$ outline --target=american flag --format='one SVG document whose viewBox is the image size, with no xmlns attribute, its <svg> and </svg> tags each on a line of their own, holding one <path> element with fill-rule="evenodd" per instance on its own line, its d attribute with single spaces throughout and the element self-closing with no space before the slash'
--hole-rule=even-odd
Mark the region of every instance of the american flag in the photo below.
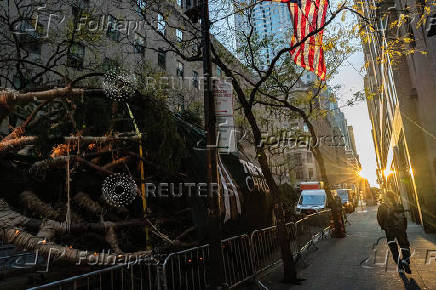
<svg viewBox="0 0 436 290">
<path fill-rule="evenodd" d="M 310 33 L 323 27 L 325 21 L 328 4 L 328 0 L 264 0 L 267 1 L 278 2 L 287 4 L 293 21 L 294 33 L 291 42 L 291 47 L 300 42 Z M 320 30 L 319 32 L 305 39 L 303 43 L 290 51 L 291 56 L 296 64 L 307 70 L 312 71 L 322 80 L 325 80 L 326 70 L 322 43 L 323 35 L 323 30 Z"/>
</svg>

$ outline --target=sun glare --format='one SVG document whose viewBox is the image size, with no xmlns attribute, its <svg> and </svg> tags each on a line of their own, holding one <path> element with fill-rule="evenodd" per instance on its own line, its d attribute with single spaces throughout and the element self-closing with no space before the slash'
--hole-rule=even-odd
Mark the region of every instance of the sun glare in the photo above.
<svg viewBox="0 0 436 290">
<path fill-rule="evenodd" d="M 357 172 L 357 175 L 362 178 L 365 179 L 367 179 L 367 175 L 365 174 L 363 170 L 361 170 Z"/>
<path fill-rule="evenodd" d="M 390 169 L 385 169 L 384 172 L 385 177 L 387 177 L 394 173 L 394 171 Z"/>
</svg>

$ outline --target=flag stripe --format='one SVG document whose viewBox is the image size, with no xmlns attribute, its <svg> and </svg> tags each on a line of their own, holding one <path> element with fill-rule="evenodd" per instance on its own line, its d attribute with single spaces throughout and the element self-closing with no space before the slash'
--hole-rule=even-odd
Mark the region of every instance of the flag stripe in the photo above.
<svg viewBox="0 0 436 290">
<path fill-rule="evenodd" d="M 311 7 L 311 0 L 307 1 L 307 0 L 302 2 L 304 5 L 304 14 L 300 12 L 301 16 L 300 33 L 300 37 L 299 39 L 301 42 L 306 35 L 307 22 L 308 23 L 307 15 L 309 15 Z M 304 68 L 306 68 L 306 64 L 305 60 L 306 56 L 306 41 L 305 41 L 301 44 L 300 49 L 301 49 L 300 58 L 300 65 Z"/>
<path fill-rule="evenodd" d="M 316 41 L 316 36 L 312 36 L 311 38 L 310 36 L 310 44 L 309 44 L 311 48 L 309 52 L 309 65 L 310 67 L 314 67 L 314 57 Z M 315 14 L 311 22 L 311 28 L 313 29 L 317 26 L 317 22 L 318 16 L 319 15 Z M 316 7 L 319 9 L 320 0 L 316 0 Z"/>
<path fill-rule="evenodd" d="M 299 9 L 297 5 L 293 5 L 294 13 L 295 17 L 293 17 L 293 23 L 294 31 L 298 25 L 298 9 Z M 294 44 L 298 41 L 295 38 L 295 31 L 291 42 L 291 47 L 295 45 Z M 296 48 L 295 48 L 291 50 L 291 55 L 294 55 L 296 51 Z M 291 11 L 291 7 L 289 3 L 288 5 L 289 11 Z M 294 60 L 295 61 L 296 61 L 295 57 Z"/>
<path fill-rule="evenodd" d="M 322 41 L 323 31 L 322 31 L 317 35 L 316 40 L 316 46 L 320 48 L 316 50 L 315 56 L 314 58 L 315 62 L 314 66 L 315 70 L 316 75 L 322 75 L 322 68 L 320 71 L 319 67 L 320 59 L 320 55 L 323 50 L 321 49 L 322 47 Z M 317 29 L 323 25 L 325 20 L 325 14 L 327 10 L 327 5 L 326 0 L 321 0 L 319 15 L 322 17 L 318 17 L 318 20 L 316 29 Z"/>
<path fill-rule="evenodd" d="M 309 34 L 324 26 L 328 4 L 328 0 L 264 0 L 275 2 L 286 3 L 290 12 L 294 28 L 294 33 L 291 42 L 291 47 L 300 42 Z M 290 51 L 290 54 L 295 63 L 307 70 L 312 71 L 322 80 L 325 80 L 326 70 L 322 43 L 323 35 L 323 29 L 316 34 L 311 36 L 298 46 Z"/>
<path fill-rule="evenodd" d="M 321 79 L 325 79 L 326 71 L 326 67 L 325 62 L 323 48 L 322 43 L 323 31 L 324 33 L 323 29 L 319 34 L 320 40 L 319 38 L 320 56 L 320 60 L 319 65 L 321 65 L 321 68 L 318 68 L 318 73 Z M 320 27 L 323 25 L 324 25 L 326 16 L 327 8 L 328 3 L 327 0 L 324 0 L 322 1 L 326 3 L 323 3 L 322 16 Z"/>
<path fill-rule="evenodd" d="M 314 17 L 314 12 L 316 7 L 314 3 L 312 2 L 315 0 L 309 0 L 309 6 L 310 8 L 308 13 L 306 13 L 306 29 L 305 31 L 309 32 L 313 30 L 312 22 Z M 305 41 L 305 48 L 304 52 L 305 60 L 306 67 L 314 67 L 310 65 L 311 61 L 313 64 L 313 59 L 310 59 L 310 52 L 313 51 L 313 46 L 310 46 L 310 42 L 313 38 L 315 36 L 311 36 L 308 40 Z"/>
</svg>

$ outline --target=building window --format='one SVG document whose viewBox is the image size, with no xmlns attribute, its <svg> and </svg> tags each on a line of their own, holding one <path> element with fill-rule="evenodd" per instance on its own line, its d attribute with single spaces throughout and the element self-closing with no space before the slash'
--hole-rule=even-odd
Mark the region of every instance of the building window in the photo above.
<svg viewBox="0 0 436 290">
<path fill-rule="evenodd" d="M 192 83 L 194 88 L 198 88 L 199 86 L 198 76 L 198 72 L 197 71 L 193 71 L 193 79 Z"/>
<path fill-rule="evenodd" d="M 90 7 L 90 0 L 80 0 L 78 1 L 74 1 L 76 2 L 72 4 L 72 5 L 81 9 L 89 9 Z"/>
<path fill-rule="evenodd" d="M 109 19 L 108 21 L 106 34 L 108 38 L 112 39 L 114 41 L 119 41 L 120 37 L 120 32 L 118 29 L 118 20 L 114 17 L 111 15 L 109 15 Z"/>
<path fill-rule="evenodd" d="M 29 70 L 27 70 L 23 72 L 23 74 L 16 73 L 13 77 L 13 86 L 17 89 L 27 88 L 32 87 L 32 83 L 31 81 L 32 77 L 32 72 Z M 36 81 L 34 84 L 38 84 Z"/>
<path fill-rule="evenodd" d="M 192 55 L 197 55 L 201 54 L 201 45 L 197 43 L 193 45 L 192 48 Z"/>
<path fill-rule="evenodd" d="M 314 174 L 313 168 L 309 168 L 308 171 L 309 175 L 309 179 L 312 179 L 313 178 L 313 174 Z"/>
<path fill-rule="evenodd" d="M 141 11 L 145 9 L 146 5 L 146 1 L 144 0 L 138 0 L 136 1 L 137 5 L 137 6 Z"/>
<path fill-rule="evenodd" d="M 312 163 L 313 161 L 313 159 L 312 152 L 307 152 L 307 162 L 308 162 Z"/>
<path fill-rule="evenodd" d="M 145 42 L 144 37 L 136 33 L 135 32 L 134 47 L 134 53 L 138 53 L 143 54 L 145 50 Z"/>
<path fill-rule="evenodd" d="M 303 179 L 303 175 L 301 170 L 296 170 L 295 173 L 296 179 L 299 180 Z"/>
<path fill-rule="evenodd" d="M 119 66 L 117 62 L 116 61 L 106 57 L 103 62 L 102 65 L 103 72 L 104 71 L 117 70 L 117 69 Z"/>
<path fill-rule="evenodd" d="M 40 57 L 41 55 L 41 42 L 37 41 L 30 41 L 32 42 L 25 43 L 23 44 L 23 48 L 30 54 L 36 55 L 36 56 Z"/>
<path fill-rule="evenodd" d="M 142 16 L 144 14 L 145 16 L 146 2 L 145 0 L 137 0 L 136 3 L 136 9 L 135 9 L 138 14 Z"/>
<path fill-rule="evenodd" d="M 178 42 L 182 42 L 183 38 L 183 33 L 180 29 L 176 29 L 176 37 Z"/>
<path fill-rule="evenodd" d="M 184 1 L 186 6 L 185 8 L 188 9 L 193 9 L 197 7 L 199 7 L 200 3 L 199 2 L 201 1 L 197 0 L 186 0 Z"/>
<path fill-rule="evenodd" d="M 161 49 L 159 49 L 158 54 L 158 63 L 159 67 L 160 67 L 165 70 L 166 70 L 166 52 Z"/>
<path fill-rule="evenodd" d="M 184 110 L 184 95 L 180 94 L 178 96 L 177 94 L 176 106 L 176 110 L 180 112 Z"/>
<path fill-rule="evenodd" d="M 295 165 L 298 166 L 302 166 L 302 157 L 301 153 L 296 153 L 295 156 Z"/>
<path fill-rule="evenodd" d="M 163 15 L 159 13 L 158 14 L 158 31 L 164 35 L 165 35 L 166 31 L 166 22 Z"/>
<path fill-rule="evenodd" d="M 82 44 L 78 43 L 73 43 L 71 46 L 69 51 L 67 55 L 67 66 L 73 67 L 78 69 L 83 68 L 84 56 L 85 52 L 85 48 Z"/>
<path fill-rule="evenodd" d="M 218 66 L 217 65 L 216 72 L 217 76 L 220 77 L 222 76 L 222 71 L 220 67 Z"/>
<path fill-rule="evenodd" d="M 178 61 L 177 64 L 176 75 L 181 78 L 184 78 L 184 67 L 183 63 L 182 63 Z"/>
</svg>

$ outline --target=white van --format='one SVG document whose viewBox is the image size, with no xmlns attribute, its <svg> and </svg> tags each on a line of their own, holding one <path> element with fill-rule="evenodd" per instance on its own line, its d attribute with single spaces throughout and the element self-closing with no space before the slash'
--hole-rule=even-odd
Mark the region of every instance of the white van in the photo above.
<svg viewBox="0 0 436 290">
<path fill-rule="evenodd" d="M 303 190 L 301 193 L 296 209 L 296 213 L 299 214 L 305 213 L 306 214 L 310 214 L 321 211 L 326 208 L 327 204 L 327 198 L 325 190 L 321 189 L 317 189 L 315 190 Z"/>
</svg>

